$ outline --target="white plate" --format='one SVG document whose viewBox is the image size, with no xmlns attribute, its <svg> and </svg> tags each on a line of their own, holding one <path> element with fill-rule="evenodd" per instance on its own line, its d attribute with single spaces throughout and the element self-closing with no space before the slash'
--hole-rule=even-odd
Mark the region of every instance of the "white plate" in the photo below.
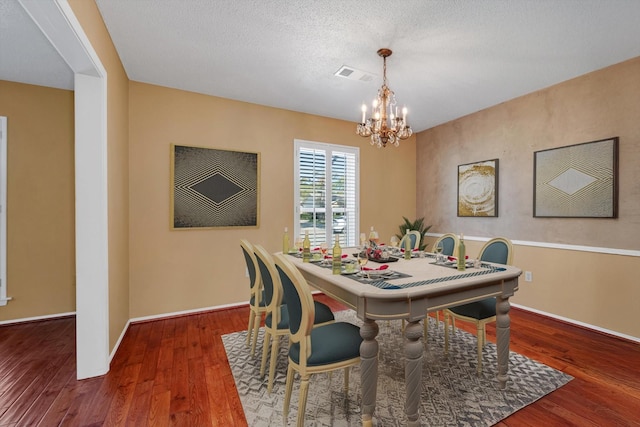
<svg viewBox="0 0 640 427">
<path fill-rule="evenodd" d="M 377 278 L 384 277 L 384 276 L 392 274 L 392 272 L 387 269 L 383 269 L 385 270 L 366 270 L 362 273 L 366 276 L 364 277 L 368 276 L 370 278 Z"/>
</svg>

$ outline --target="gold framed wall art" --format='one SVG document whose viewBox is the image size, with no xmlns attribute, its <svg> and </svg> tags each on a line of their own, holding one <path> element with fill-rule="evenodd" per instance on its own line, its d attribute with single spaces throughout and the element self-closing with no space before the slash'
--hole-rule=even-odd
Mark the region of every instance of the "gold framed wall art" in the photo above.
<svg viewBox="0 0 640 427">
<path fill-rule="evenodd" d="M 458 167 L 458 204 L 457 215 L 460 217 L 498 217 L 498 159 L 492 159 L 483 161 L 460 165 Z"/>
<path fill-rule="evenodd" d="M 224 227 L 259 227 L 259 191 L 260 157 L 259 153 L 255 153 L 176 145 L 171 144 L 171 227 L 176 230 Z"/>
</svg>

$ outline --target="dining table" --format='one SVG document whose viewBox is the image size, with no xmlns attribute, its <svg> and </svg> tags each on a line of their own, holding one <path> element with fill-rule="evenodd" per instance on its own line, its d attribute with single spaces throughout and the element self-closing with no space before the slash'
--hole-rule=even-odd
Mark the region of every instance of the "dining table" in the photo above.
<svg viewBox="0 0 640 427">
<path fill-rule="evenodd" d="M 428 313 L 454 306 L 492 297 L 496 298 L 497 380 L 500 388 L 505 389 L 508 380 L 509 348 L 510 334 L 509 299 L 518 289 L 518 279 L 522 272 L 518 267 L 485 262 L 477 263 L 470 262 L 463 271 L 459 271 L 454 260 L 436 264 L 435 255 L 428 253 L 414 253 L 412 258 L 406 259 L 402 256 L 370 261 L 366 266 L 372 270 L 353 273 L 333 274 L 332 270 L 312 262 L 305 262 L 295 253 L 290 257 L 310 286 L 354 310 L 363 323 L 359 331 L 363 340 L 360 347 L 361 395 L 362 426 L 373 426 L 377 392 L 378 360 L 378 320 L 404 319 L 407 323 L 404 329 L 405 338 L 405 373 L 406 395 L 405 410 L 407 418 L 407 425 L 412 427 L 420 425 L 419 415 L 424 347 L 422 342 L 423 328 L 419 322 L 427 320 Z M 357 258 L 358 248 L 343 248 L 344 262 Z"/>
</svg>

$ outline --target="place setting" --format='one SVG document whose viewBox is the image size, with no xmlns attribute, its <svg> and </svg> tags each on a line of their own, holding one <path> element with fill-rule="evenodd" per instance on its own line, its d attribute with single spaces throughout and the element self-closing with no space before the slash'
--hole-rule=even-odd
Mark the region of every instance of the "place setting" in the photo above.
<svg viewBox="0 0 640 427">
<path fill-rule="evenodd" d="M 396 271 L 390 268 L 389 263 L 397 262 L 400 258 L 392 256 L 384 245 L 379 245 L 370 244 L 370 246 L 365 245 L 359 250 L 351 255 L 357 260 L 358 269 L 356 269 L 356 263 L 351 259 L 343 261 L 344 267 L 344 274 L 357 281 L 364 283 L 369 283 L 396 279 L 400 278 L 411 277 L 410 275 Z M 370 261 L 377 264 L 382 264 L 377 267 L 368 267 L 366 266 Z"/>
</svg>

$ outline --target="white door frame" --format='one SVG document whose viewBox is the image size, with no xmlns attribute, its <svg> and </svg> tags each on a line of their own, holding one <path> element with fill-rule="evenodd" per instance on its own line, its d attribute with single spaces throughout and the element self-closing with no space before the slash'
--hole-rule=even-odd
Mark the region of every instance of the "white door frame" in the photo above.
<svg viewBox="0 0 640 427">
<path fill-rule="evenodd" d="M 0 306 L 6 305 L 7 301 L 12 299 L 7 297 L 6 263 L 7 255 L 6 251 L 7 233 L 6 221 L 7 171 L 7 118 L 0 115 Z"/>
<path fill-rule="evenodd" d="M 108 238 L 107 148 L 107 73 L 74 14 L 67 0 L 18 0 L 75 74 L 75 190 L 76 288 L 76 314 L 77 378 L 82 379 L 102 375 L 109 371 Z"/>
</svg>

